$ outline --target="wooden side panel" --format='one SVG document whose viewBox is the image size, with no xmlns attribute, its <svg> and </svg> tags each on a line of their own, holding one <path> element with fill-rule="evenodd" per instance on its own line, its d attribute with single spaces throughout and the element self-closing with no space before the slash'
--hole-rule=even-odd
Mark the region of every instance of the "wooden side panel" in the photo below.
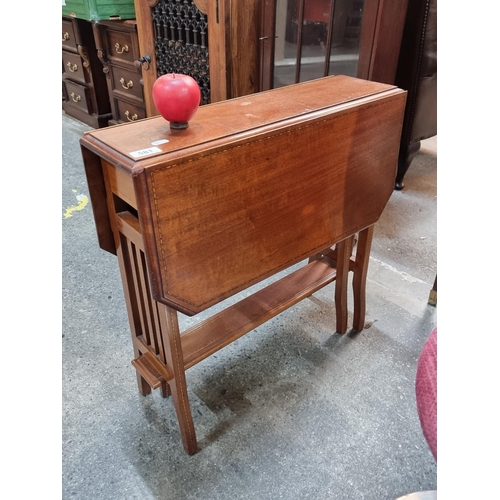
<svg viewBox="0 0 500 500">
<path fill-rule="evenodd" d="M 363 10 L 363 17 L 362 22 L 358 64 L 357 73 L 357 78 L 365 79 L 369 79 L 371 61 L 372 59 L 372 52 L 379 9 L 379 5 L 382 0 L 365 0 Z"/>
<path fill-rule="evenodd" d="M 358 67 L 358 77 L 389 84 L 394 84 L 408 2 L 408 0 L 371 0 L 366 3 L 365 18 L 363 22 L 363 30 L 360 45 L 360 59 Z"/>
<path fill-rule="evenodd" d="M 131 177 L 122 169 L 113 167 L 109 162 L 102 160 L 102 168 L 106 173 L 109 183 L 110 190 L 133 208 L 137 209 L 137 204 L 135 196 L 133 183 Z"/>
<path fill-rule="evenodd" d="M 154 104 L 152 97 L 152 88 L 156 79 L 157 74 L 155 53 L 153 29 L 153 25 L 151 13 L 151 6 L 155 5 L 158 0 L 135 0 L 134 3 L 136 15 L 138 39 L 141 57 L 150 56 L 151 60 L 150 64 L 142 64 L 142 72 L 144 91 L 144 98 L 147 117 L 156 116 L 160 114 Z"/>
<path fill-rule="evenodd" d="M 231 51 L 230 55 L 231 59 L 231 92 L 229 97 L 233 98 L 254 93 L 260 91 L 260 41 L 259 41 L 261 30 L 261 8 L 262 0 L 247 0 L 244 2 L 234 2 L 231 11 Z"/>
<path fill-rule="evenodd" d="M 260 91 L 265 91 L 273 88 L 275 41 L 276 7 L 276 0 L 261 0 L 261 22 L 260 26 L 261 30 L 259 37 L 260 43 Z"/>
<path fill-rule="evenodd" d="M 98 240 L 100 248 L 116 255 L 116 248 L 108 211 L 106 189 L 102 170 L 100 157 L 90 151 L 82 145 L 81 149 L 92 208 L 96 227 Z"/>
<path fill-rule="evenodd" d="M 154 297 L 189 314 L 194 314 L 376 222 L 380 216 L 393 190 L 402 120 L 406 94 L 400 93 L 385 98 L 380 96 L 353 108 L 323 116 L 290 123 L 285 122 L 276 130 L 226 144 L 197 155 L 145 169 L 136 178 L 136 192 L 142 192 L 145 200 L 149 195 L 150 218 L 140 218 L 147 247 L 153 250 L 149 261 L 158 260 L 158 281 L 161 297 Z"/>
<path fill-rule="evenodd" d="M 211 83 L 210 88 L 210 102 L 214 103 L 230 98 L 231 67 L 230 60 L 228 56 L 230 48 L 230 0 L 218 0 L 208 2 L 207 10 L 209 47 L 209 63 L 210 79 Z"/>
</svg>

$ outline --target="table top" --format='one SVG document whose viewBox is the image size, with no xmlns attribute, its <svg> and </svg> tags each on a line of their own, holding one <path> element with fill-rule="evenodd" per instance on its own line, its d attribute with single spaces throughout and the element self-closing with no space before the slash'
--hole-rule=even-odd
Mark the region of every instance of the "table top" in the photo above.
<svg viewBox="0 0 500 500">
<path fill-rule="evenodd" d="M 201 107 L 186 130 L 171 131 L 166 121 L 160 117 L 89 132 L 81 140 L 82 146 L 129 174 L 133 180 L 140 223 L 155 299 L 174 306 L 187 314 L 195 314 L 377 222 L 393 190 L 406 93 L 392 86 L 343 76 L 335 76 Z M 160 150 L 136 157 L 132 153 L 153 145 Z"/>
<path fill-rule="evenodd" d="M 220 140 L 228 141 L 240 134 L 289 120 L 308 116 L 326 114 L 335 106 L 337 112 L 358 104 L 367 98 L 372 99 L 378 95 L 397 94 L 403 92 L 394 86 L 341 75 L 336 75 L 211 104 L 201 106 L 185 130 L 171 130 L 168 122 L 160 116 L 90 131 L 84 134 L 83 143 L 92 142 L 110 155 L 114 153 L 122 155 L 121 164 L 129 170 L 144 159 L 153 160 L 158 157 Z"/>
</svg>

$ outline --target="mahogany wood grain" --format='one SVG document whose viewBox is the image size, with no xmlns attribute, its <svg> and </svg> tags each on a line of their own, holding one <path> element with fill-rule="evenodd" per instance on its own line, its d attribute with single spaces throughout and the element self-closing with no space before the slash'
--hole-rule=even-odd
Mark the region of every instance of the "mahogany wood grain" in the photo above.
<svg viewBox="0 0 500 500">
<path fill-rule="evenodd" d="M 214 103 L 230 98 L 231 74 L 230 45 L 231 37 L 229 28 L 231 20 L 231 0 L 208 1 L 208 10 L 207 14 L 208 26 L 209 63 L 210 81 L 210 102 Z"/>
<path fill-rule="evenodd" d="M 147 116 L 156 116 L 160 114 L 155 105 L 152 96 L 152 88 L 157 78 L 157 71 L 153 30 L 153 23 L 151 9 L 159 0 L 134 0 L 134 6 L 136 15 L 138 40 L 141 57 L 149 56 L 150 62 L 146 64 L 142 64 L 143 94 Z"/>
<path fill-rule="evenodd" d="M 337 332 L 345 333 L 348 322 L 347 297 L 348 272 L 353 271 L 354 327 L 362 330 L 365 318 L 365 287 L 373 228 L 393 191 L 406 93 L 394 87 L 339 75 L 201 107 L 185 131 L 172 131 L 162 117 L 85 133 L 80 141 L 101 248 L 117 253 L 130 324 L 139 391 L 146 395 L 153 387 L 161 389 L 163 396 L 172 395 L 185 451 L 191 455 L 198 450 L 184 371 L 334 280 Z M 179 331 L 178 311 L 193 315 L 307 258 L 310 262 L 184 332 Z M 352 255 L 353 237 L 359 232 L 356 254 Z"/>
<path fill-rule="evenodd" d="M 278 131 L 257 133 L 252 138 L 242 137 L 202 154 L 198 153 L 138 171 L 134 179 L 144 192 L 156 194 L 142 200 L 153 216 L 141 219 L 142 228 L 148 227 L 146 246 L 149 263 L 159 257 L 155 281 L 160 287 L 156 292 L 155 299 L 191 315 L 197 313 L 249 286 L 376 222 L 391 193 L 386 186 L 387 179 L 394 179 L 394 153 L 397 147 L 392 129 L 400 126 L 402 94 L 392 101 L 370 102 L 330 116 L 319 113 L 310 121 L 283 123 Z M 379 128 L 380 135 L 373 134 L 374 128 Z"/>
<path fill-rule="evenodd" d="M 371 246 L 374 230 L 373 225 L 359 232 L 356 256 L 354 260 L 353 281 L 352 280 L 354 305 L 353 310 L 353 328 L 359 332 L 364 329 L 365 323 L 366 301 L 366 285 L 368 265 Z"/>
<path fill-rule="evenodd" d="M 107 194 L 105 185 L 101 159 L 82 146 L 81 150 L 85 172 L 88 187 L 91 194 L 90 199 L 97 233 L 97 237 L 100 248 L 116 255 L 116 247 L 109 214 L 107 202 Z"/>
<path fill-rule="evenodd" d="M 133 366 L 139 371 L 143 374 L 143 376 L 152 389 L 159 388 L 164 380 L 162 373 L 162 365 L 157 363 L 157 361 L 155 357 L 150 351 L 146 351 L 144 354 L 137 358 L 132 361 Z"/>
<path fill-rule="evenodd" d="M 196 453 L 198 449 L 195 431 L 188 398 L 180 334 L 178 322 L 177 311 L 167 306 L 163 306 L 165 313 L 160 315 L 163 338 L 163 342 L 166 347 L 167 365 L 170 366 L 173 373 L 173 379 L 169 384 L 174 405 L 177 414 L 183 445 L 186 452 L 190 455 Z"/>
<path fill-rule="evenodd" d="M 259 36 L 260 44 L 260 57 L 259 55 L 260 65 L 259 72 L 261 81 L 260 86 L 260 91 L 265 91 L 273 88 L 274 76 L 275 42 L 276 10 L 276 0 L 262 0 L 261 13 L 261 32 Z"/>
<path fill-rule="evenodd" d="M 353 236 L 349 236 L 349 237 L 341 241 L 336 245 L 337 251 L 337 261 L 336 259 L 337 273 L 335 292 L 336 328 L 338 334 L 344 334 L 347 330 L 348 317 L 347 310 L 347 294 L 348 282 L 349 264 L 352 252 Z"/>
<path fill-rule="evenodd" d="M 171 130 L 168 123 L 161 117 L 146 119 L 132 125 L 122 124 L 103 130 L 84 136 L 84 155 L 87 159 L 85 168 L 89 170 L 87 175 L 94 213 L 107 214 L 107 207 L 102 194 L 104 187 L 99 185 L 98 169 L 89 166 L 94 160 L 87 151 L 91 151 L 118 168 L 122 168 L 131 177 L 129 189 L 133 191 L 132 182 L 133 169 L 137 170 L 137 162 L 130 156 L 129 152 L 143 149 L 157 139 L 170 141 L 157 146 L 160 151 L 157 155 L 152 155 L 141 160 L 141 165 L 148 166 L 157 163 L 156 157 L 168 153 L 173 160 L 182 157 L 189 148 L 192 152 L 203 151 L 207 144 L 216 145 L 233 138 L 244 137 L 257 128 L 267 126 L 271 129 L 277 123 L 286 119 L 298 119 L 302 116 L 311 116 L 311 111 L 328 113 L 330 108 L 335 106 L 337 111 L 357 106 L 363 99 L 386 98 L 389 93 L 399 94 L 395 87 L 339 75 L 243 97 L 201 107 L 187 129 L 181 132 Z M 111 238 L 109 224 L 105 216 L 96 220 L 101 247 Z"/>
<path fill-rule="evenodd" d="M 129 174 L 122 169 L 113 167 L 110 163 L 103 160 L 102 163 L 102 168 L 106 173 L 110 186 L 111 192 L 117 195 L 132 207 L 137 209 L 137 201 L 136 201 L 134 188 Z"/>
<path fill-rule="evenodd" d="M 243 2 L 232 2 L 231 7 L 230 29 L 229 34 L 229 62 L 231 73 L 230 92 L 225 98 L 233 98 L 251 94 L 260 91 L 260 54 L 261 44 L 259 39 L 261 35 L 261 22 L 262 0 L 247 0 Z"/>
<path fill-rule="evenodd" d="M 141 318 L 136 288 L 134 287 L 133 260 L 130 255 L 130 248 L 133 243 L 127 240 L 118 229 L 118 219 L 115 217 L 110 217 L 109 219 L 116 249 L 124 294 L 131 333 L 135 359 L 139 358 L 143 352 L 139 348 L 134 339 L 142 334 L 141 325 Z M 106 189 L 105 202 L 108 208 L 108 213 L 113 213 L 116 211 L 113 195 L 107 169 L 103 169 L 102 175 Z M 140 394 L 145 396 L 151 392 L 151 386 L 138 370 L 136 371 L 138 388 Z M 86 168 L 87 176 L 89 173 L 88 168 Z"/>
<path fill-rule="evenodd" d="M 394 83 L 408 4 L 408 0 L 367 0 L 365 4 L 359 51 L 360 54 L 357 77 L 390 84 Z"/>
<path fill-rule="evenodd" d="M 197 7 L 203 14 L 207 14 L 209 6 L 209 0 L 193 0 L 193 2 Z"/>
<path fill-rule="evenodd" d="M 303 267 L 234 304 L 199 324 L 182 333 L 182 347 L 184 355 L 185 369 L 189 368 L 265 322 L 335 280 L 337 271 L 327 263 L 318 260 Z"/>
</svg>

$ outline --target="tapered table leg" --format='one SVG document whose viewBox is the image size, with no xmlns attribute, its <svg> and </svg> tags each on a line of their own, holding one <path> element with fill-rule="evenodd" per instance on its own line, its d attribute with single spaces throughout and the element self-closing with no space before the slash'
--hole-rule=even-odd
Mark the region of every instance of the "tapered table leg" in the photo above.
<svg viewBox="0 0 500 500">
<path fill-rule="evenodd" d="M 195 454 L 198 450 L 194 425 L 190 408 L 188 397 L 180 335 L 178 322 L 177 311 L 167 306 L 163 306 L 165 314 L 160 315 L 162 333 L 167 363 L 171 367 L 174 378 L 168 383 L 176 412 L 178 420 L 184 448 L 189 455 Z"/>
<path fill-rule="evenodd" d="M 354 301 L 353 322 L 353 328 L 357 331 L 362 331 L 365 325 L 366 303 L 366 284 L 369 259 L 374 227 L 373 225 L 359 232 L 359 236 L 353 273 L 353 297 Z"/>
<path fill-rule="evenodd" d="M 347 301 L 349 265 L 352 250 L 353 236 L 351 236 L 337 244 L 337 259 L 335 289 L 336 326 L 337 333 L 343 334 L 347 331 L 348 313 L 348 306 Z"/>
<path fill-rule="evenodd" d="M 428 303 L 429 305 L 436 306 L 437 304 L 437 274 L 436 274 L 432 289 L 431 290 L 429 294 Z"/>
</svg>

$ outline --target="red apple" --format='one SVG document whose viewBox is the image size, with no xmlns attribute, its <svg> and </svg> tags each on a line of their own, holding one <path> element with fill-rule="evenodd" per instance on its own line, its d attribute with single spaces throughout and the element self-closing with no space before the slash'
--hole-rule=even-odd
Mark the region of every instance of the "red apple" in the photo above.
<svg viewBox="0 0 500 500">
<path fill-rule="evenodd" d="M 186 128 L 190 119 L 192 118 L 200 105 L 201 97 L 201 92 L 198 83 L 190 76 L 182 74 L 171 73 L 160 76 L 155 82 L 152 89 L 152 95 L 154 103 L 163 118 L 170 122 L 170 127 L 177 129 Z"/>
</svg>

